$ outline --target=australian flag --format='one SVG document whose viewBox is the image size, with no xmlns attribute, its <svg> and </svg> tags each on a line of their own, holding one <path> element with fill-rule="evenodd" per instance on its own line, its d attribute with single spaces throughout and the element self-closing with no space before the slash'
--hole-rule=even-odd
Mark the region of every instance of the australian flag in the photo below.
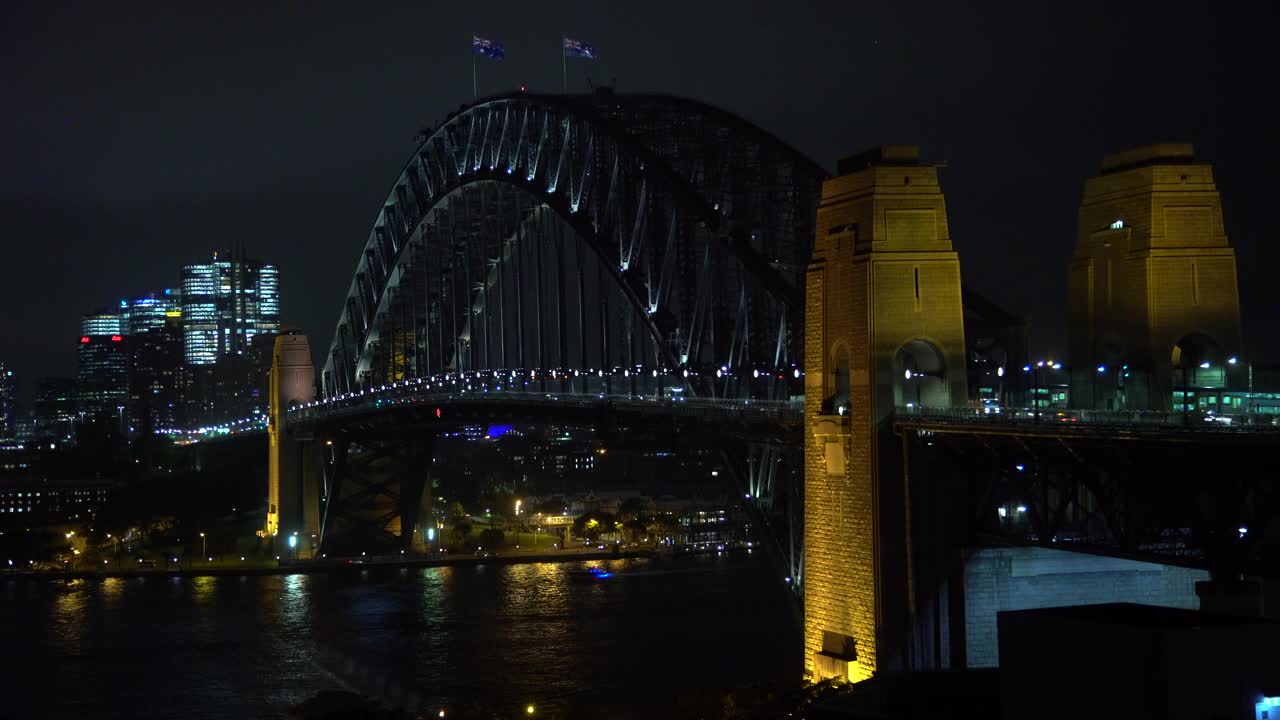
<svg viewBox="0 0 1280 720">
<path fill-rule="evenodd" d="M 505 51 L 503 45 L 493 41 L 475 36 L 473 36 L 472 43 L 473 52 L 480 55 L 499 60 L 505 58 Z"/>
<path fill-rule="evenodd" d="M 596 52 L 593 46 L 585 42 L 564 37 L 563 40 L 563 49 L 566 57 L 592 59 L 596 59 Z"/>
</svg>

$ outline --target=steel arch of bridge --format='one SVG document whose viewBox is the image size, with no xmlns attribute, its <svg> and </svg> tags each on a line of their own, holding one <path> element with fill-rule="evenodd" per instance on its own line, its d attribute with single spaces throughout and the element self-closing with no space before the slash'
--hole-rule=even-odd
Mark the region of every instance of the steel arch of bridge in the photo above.
<svg viewBox="0 0 1280 720">
<path fill-rule="evenodd" d="M 690 395 L 779 399 L 800 392 L 803 271 L 811 250 L 815 210 L 826 171 L 769 134 L 725 112 L 691 100 L 655 95 L 515 95 L 486 99 L 455 114 L 426 138 L 398 177 L 365 242 L 321 376 L 324 394 L 330 397 L 413 377 L 453 377 L 500 370 L 513 379 L 551 371 L 583 377 L 577 390 L 597 392 L 584 378 L 626 373 L 633 388 L 642 376 L 679 377 Z"/>
</svg>

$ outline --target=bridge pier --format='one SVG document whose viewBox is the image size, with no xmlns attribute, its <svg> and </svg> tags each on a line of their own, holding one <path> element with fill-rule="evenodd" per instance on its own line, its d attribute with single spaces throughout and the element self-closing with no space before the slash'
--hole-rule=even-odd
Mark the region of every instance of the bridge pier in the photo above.
<svg viewBox="0 0 1280 720">
<path fill-rule="evenodd" d="M 934 166 L 920 166 L 916 147 L 888 146 L 840 161 L 840 176 L 824 182 L 814 249 L 806 280 L 804 557 L 805 673 L 816 679 L 837 676 L 856 681 L 868 678 L 880 670 L 912 668 L 915 654 L 910 639 L 915 618 L 909 495 L 902 450 L 891 430 L 894 407 L 949 407 L 967 401 L 964 331 L 959 262 L 950 242 L 944 202 Z"/>
<path fill-rule="evenodd" d="M 313 438 L 288 425 L 287 411 L 290 407 L 311 402 L 315 397 L 315 377 L 307 336 L 298 334 L 286 334 L 275 338 L 271 373 L 268 416 L 269 464 L 268 509 L 263 536 L 270 539 L 275 553 L 283 557 L 309 558 L 315 554 L 320 532 L 319 502 L 320 460 L 315 451 Z"/>
</svg>

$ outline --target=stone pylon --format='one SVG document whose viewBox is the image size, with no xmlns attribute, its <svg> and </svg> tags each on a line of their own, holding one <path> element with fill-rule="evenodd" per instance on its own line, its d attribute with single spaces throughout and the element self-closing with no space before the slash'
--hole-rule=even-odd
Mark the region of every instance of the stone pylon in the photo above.
<svg viewBox="0 0 1280 720">
<path fill-rule="evenodd" d="M 864 680 L 880 669 L 910 666 L 908 636 L 912 618 L 909 526 L 901 448 L 890 428 L 894 411 L 963 405 L 967 399 L 960 261 L 951 246 L 944 199 L 935 167 L 919 164 L 917 147 L 888 145 L 841 161 L 838 176 L 824 182 L 813 258 L 807 272 L 805 337 L 806 403 L 804 549 L 805 672 L 816 679 L 835 676 Z"/>
<path fill-rule="evenodd" d="M 311 402 L 315 396 L 315 374 L 307 336 L 298 334 L 283 334 L 275 339 L 270 380 L 268 419 L 269 453 L 269 476 L 268 503 L 265 536 L 274 539 L 275 550 L 283 556 L 310 557 L 319 533 L 319 499 L 317 475 L 319 456 L 314 453 L 311 438 L 301 438 L 288 426 L 287 411 L 292 406 Z M 297 538 L 291 546 L 289 539 L 296 534 Z"/>
<path fill-rule="evenodd" d="M 1069 271 L 1071 395 L 1074 407 L 1168 411 L 1182 408 L 1184 393 L 1195 404 L 1225 387 L 1245 382 L 1235 254 L 1225 233 L 1220 199 L 1209 163 L 1197 162 L 1190 144 L 1163 144 L 1142 147 L 1103 158 L 1101 174 L 1087 180 L 1078 217 L 1077 242 Z"/>
</svg>

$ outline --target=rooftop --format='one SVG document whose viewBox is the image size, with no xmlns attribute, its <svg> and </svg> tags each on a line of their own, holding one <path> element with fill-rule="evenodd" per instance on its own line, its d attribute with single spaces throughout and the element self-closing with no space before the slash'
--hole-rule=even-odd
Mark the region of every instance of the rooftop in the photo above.
<svg viewBox="0 0 1280 720">
<path fill-rule="evenodd" d="M 1194 147 L 1191 143 L 1157 143 L 1143 146 L 1104 156 L 1101 171 L 1105 174 L 1146 166 L 1160 164 L 1187 164 L 1195 162 Z"/>
<path fill-rule="evenodd" d="M 847 175 L 874 166 L 915 166 L 919 164 L 919 147 L 914 145 L 881 145 L 853 155 L 842 158 L 838 161 L 837 175 Z"/>
</svg>

